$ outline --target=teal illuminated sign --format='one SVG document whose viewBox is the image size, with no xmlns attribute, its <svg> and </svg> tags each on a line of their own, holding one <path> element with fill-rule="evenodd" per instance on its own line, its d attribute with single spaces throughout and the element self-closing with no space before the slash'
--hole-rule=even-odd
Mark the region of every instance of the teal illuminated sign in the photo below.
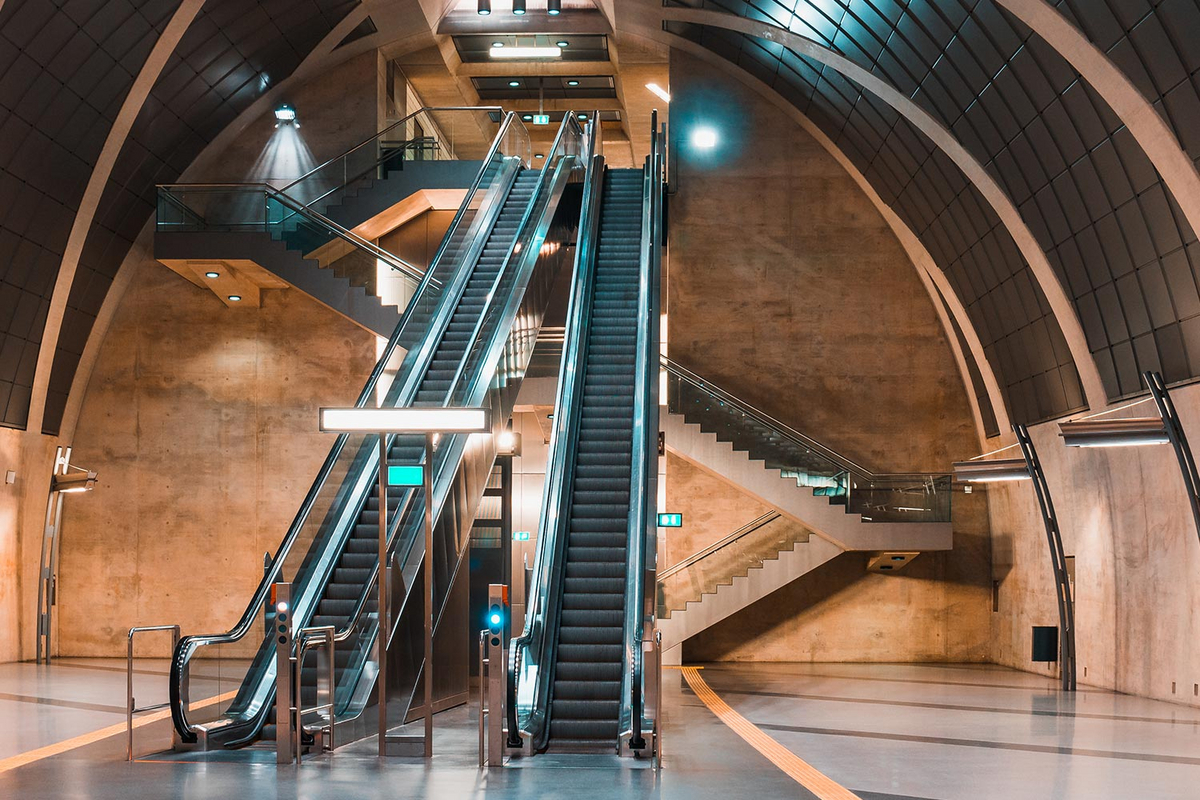
<svg viewBox="0 0 1200 800">
<path fill-rule="evenodd" d="M 388 465 L 388 486 L 405 487 L 422 487 L 424 483 L 424 466 L 418 465 L 394 466 Z"/>
<path fill-rule="evenodd" d="M 533 117 L 533 125 L 548 125 L 550 121 L 549 115 L 545 114 L 534 114 Z"/>
<path fill-rule="evenodd" d="M 517 531 L 513 533 L 513 541 L 530 541 L 530 531 Z"/>
<path fill-rule="evenodd" d="M 658 513 L 657 520 L 658 527 L 671 528 L 676 528 L 681 527 L 683 518 L 681 513 Z"/>
</svg>

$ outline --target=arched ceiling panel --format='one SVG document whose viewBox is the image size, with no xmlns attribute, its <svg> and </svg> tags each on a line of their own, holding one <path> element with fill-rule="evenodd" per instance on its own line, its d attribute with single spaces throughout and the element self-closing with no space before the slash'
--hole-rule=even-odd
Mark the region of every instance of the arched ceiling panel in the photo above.
<svg viewBox="0 0 1200 800">
<path fill-rule="evenodd" d="M 268 89 L 286 78 L 357 4 L 359 0 L 287 0 L 249 4 L 235 0 L 208 0 L 172 55 L 141 110 L 106 185 L 96 217 L 88 233 L 68 300 L 50 377 L 43 429 L 48 434 L 57 432 L 78 363 L 106 293 L 135 238 L 154 211 L 155 184 L 173 182 L 209 142 Z"/>
<path fill-rule="evenodd" d="M 178 4 L 178 0 L 76 0 L 67 3 L 44 0 L 7 0 L 0 8 L 0 368 L 0 425 L 23 428 L 27 421 L 38 352 L 55 283 L 75 213 L 107 135 L 138 72 Z"/>
<path fill-rule="evenodd" d="M 1200 162 L 1200 39 L 1195 35 L 1200 29 L 1200 7 L 1192 0 L 1054 0 L 1054 5 L 1113 60 L 1168 121 L 1191 158 Z"/>
<path fill-rule="evenodd" d="M 836 50 L 899 88 L 953 133 L 1005 188 L 1037 239 L 1075 305 L 1110 399 L 1141 391 L 1140 370 L 1160 369 L 1170 382 L 1200 376 L 1200 245 L 1151 163 L 1124 125 L 1054 50 L 989 0 L 915 0 L 906 4 L 876 0 L 689 0 L 673 4 L 722 10 L 784 27 Z M 1166 58 L 1151 55 L 1167 41 L 1158 32 L 1167 7 L 1189 3 L 1164 3 L 1154 12 L 1141 0 L 1122 2 L 1123 18 L 1110 13 L 1106 29 L 1112 52 L 1122 48 L 1158 62 L 1138 81 L 1154 91 L 1170 86 L 1181 96 L 1195 93 L 1185 70 L 1170 66 L 1200 60 L 1195 45 L 1171 45 Z M 847 116 L 843 91 L 830 97 L 851 123 L 848 141 L 862 138 L 855 130 L 872 121 Z M 1094 18 L 1116 1 L 1074 2 Z M 881 169 L 884 185 L 894 188 L 897 167 Z M 890 146 L 887 151 L 906 168 L 912 164 L 902 151 Z M 1139 31 L 1144 44 L 1136 50 L 1137 34 L 1116 35 L 1117 30 Z M 921 217 L 929 215 L 919 198 L 912 198 Z M 1183 24 L 1187 13 L 1178 9 L 1171 13 Z"/>
<path fill-rule="evenodd" d="M 718 28 L 669 22 L 666 28 L 724 56 L 769 85 L 809 116 L 856 164 L 884 200 L 895 209 L 946 274 L 967 311 L 1001 383 L 1012 419 L 1026 423 L 1059 416 L 1084 406 L 1082 389 L 1066 343 L 1042 292 L 1012 238 L 991 209 L 954 163 L 892 108 L 835 71 L 775 43 Z"/>
</svg>

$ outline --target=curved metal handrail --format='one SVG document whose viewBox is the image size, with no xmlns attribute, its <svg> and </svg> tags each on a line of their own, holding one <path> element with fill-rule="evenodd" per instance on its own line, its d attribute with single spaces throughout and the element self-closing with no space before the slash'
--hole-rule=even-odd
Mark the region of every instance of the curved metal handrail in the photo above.
<svg viewBox="0 0 1200 800">
<path fill-rule="evenodd" d="M 744 525 L 716 542 L 688 557 L 667 569 L 657 574 L 657 581 L 660 583 L 697 562 L 704 559 L 749 534 L 754 532 L 781 517 L 780 513 L 771 511 L 766 513 Z"/>
<path fill-rule="evenodd" d="M 642 735 L 644 709 L 643 643 L 646 639 L 644 629 L 646 618 L 655 612 L 646 608 L 647 567 L 653 565 L 657 484 L 658 380 L 656 357 L 660 350 L 659 325 L 659 281 L 662 240 L 663 140 L 655 111 L 652 115 L 651 151 L 646 160 L 643 193 L 644 217 L 640 267 L 636 366 L 635 371 L 633 433 L 626 569 L 626 583 L 623 640 L 627 661 L 622 681 L 620 729 L 622 738 L 628 733 L 628 747 L 640 750 L 647 745 Z"/>
<path fill-rule="evenodd" d="M 192 653 L 201 647 L 232 643 L 240 640 L 250 631 L 269 596 L 271 587 L 278 579 L 283 565 L 317 501 L 318 497 L 350 438 L 350 434 L 339 434 L 274 557 L 259 586 L 238 622 L 228 631 L 218 634 L 188 636 L 181 639 L 172 658 L 170 689 L 172 718 L 181 737 L 188 742 L 195 742 L 195 734 L 187 720 L 183 694 L 184 671 Z M 433 276 L 450 240 L 459 227 L 471 199 L 481 186 L 487 172 L 516 116 L 511 111 L 505 118 L 479 171 L 436 253 L 390 339 L 355 403 L 355 407 L 364 407 L 374 396 L 378 382 L 392 358 L 421 298 L 431 285 Z"/>
</svg>

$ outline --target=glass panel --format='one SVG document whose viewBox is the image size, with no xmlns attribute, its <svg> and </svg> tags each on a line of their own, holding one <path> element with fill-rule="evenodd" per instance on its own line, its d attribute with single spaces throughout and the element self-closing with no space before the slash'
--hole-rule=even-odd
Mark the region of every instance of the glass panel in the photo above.
<svg viewBox="0 0 1200 800">
<path fill-rule="evenodd" d="M 474 157 L 468 151 L 482 139 L 486 142 L 494 136 L 496 123 L 502 119 L 499 107 L 441 107 L 422 109 L 388 126 L 374 136 L 279 189 L 307 208 L 321 212 L 395 171 L 404 169 L 408 162 L 451 160 Z M 506 155 L 519 156 L 527 162 L 530 156 L 504 142 L 500 148 Z"/>
<path fill-rule="evenodd" d="M 658 607 L 660 617 L 670 617 L 672 612 L 683 610 L 688 602 L 699 601 L 704 594 L 715 593 L 721 585 L 730 584 L 735 578 L 747 575 L 750 570 L 761 567 L 764 562 L 776 559 L 782 552 L 792 550 L 797 544 L 808 540 L 810 533 L 807 528 L 776 513 L 771 513 L 752 522 L 694 557 L 664 571 L 658 581 Z"/>
<path fill-rule="evenodd" d="M 810 488 L 815 495 L 828 497 L 831 503 L 847 506 L 849 512 L 861 515 L 864 522 L 950 522 L 951 477 L 945 474 L 876 474 L 765 415 L 692 372 L 670 361 L 664 361 L 668 409 L 756 459 L 763 460 L 767 468 L 780 470 L 783 476 L 794 479 L 798 486 Z"/>
</svg>

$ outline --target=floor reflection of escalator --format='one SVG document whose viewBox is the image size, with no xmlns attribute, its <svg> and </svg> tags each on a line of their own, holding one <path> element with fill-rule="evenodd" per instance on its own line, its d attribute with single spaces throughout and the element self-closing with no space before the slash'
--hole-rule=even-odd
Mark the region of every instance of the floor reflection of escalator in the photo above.
<svg viewBox="0 0 1200 800">
<path fill-rule="evenodd" d="M 608 170 L 604 180 L 594 276 L 594 292 L 584 359 L 584 384 L 570 503 L 565 567 L 550 714 L 550 748 L 557 750 L 613 750 L 617 745 L 623 659 L 623 633 L 629 517 L 639 285 L 639 258 L 643 211 L 641 170 Z"/>
</svg>

